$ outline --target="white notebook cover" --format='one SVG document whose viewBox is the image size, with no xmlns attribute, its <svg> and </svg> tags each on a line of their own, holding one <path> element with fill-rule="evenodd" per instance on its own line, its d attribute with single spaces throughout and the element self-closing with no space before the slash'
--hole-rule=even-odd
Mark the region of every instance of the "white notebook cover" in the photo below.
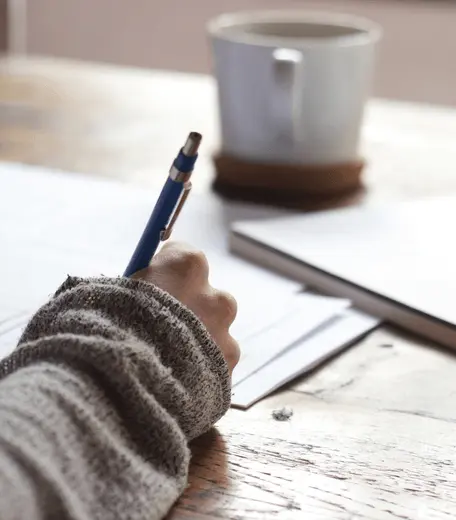
<svg viewBox="0 0 456 520">
<path fill-rule="evenodd" d="M 251 222 L 237 222 L 232 226 L 231 248 L 234 252 L 264 265 L 281 271 L 330 294 L 353 299 L 356 305 L 406 328 L 423 334 L 450 347 L 456 347 L 456 199 L 452 196 L 380 206 L 359 207 Z"/>
</svg>

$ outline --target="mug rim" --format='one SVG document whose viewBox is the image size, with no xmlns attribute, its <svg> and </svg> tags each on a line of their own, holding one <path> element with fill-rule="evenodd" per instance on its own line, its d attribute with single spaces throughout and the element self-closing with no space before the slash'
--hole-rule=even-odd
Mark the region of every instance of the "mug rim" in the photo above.
<svg viewBox="0 0 456 520">
<path fill-rule="evenodd" d="M 222 14 L 210 19 L 206 26 L 208 34 L 212 37 L 223 41 L 270 47 L 285 46 L 283 45 L 302 47 L 303 45 L 322 46 L 334 45 L 336 42 L 338 46 L 357 46 L 376 42 L 381 38 L 383 32 L 381 26 L 370 19 L 350 14 L 302 10 L 266 10 L 240 11 Z M 235 32 L 225 32 L 226 29 L 240 27 L 254 23 L 269 23 L 304 23 L 312 25 L 321 25 L 354 29 L 357 33 L 324 38 L 306 37 L 297 37 L 287 38 L 277 35 L 262 35 L 239 31 Z"/>
</svg>

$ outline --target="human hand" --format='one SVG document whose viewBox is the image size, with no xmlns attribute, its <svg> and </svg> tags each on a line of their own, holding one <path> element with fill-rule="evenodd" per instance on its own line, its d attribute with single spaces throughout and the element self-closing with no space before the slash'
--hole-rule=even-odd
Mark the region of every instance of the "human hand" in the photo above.
<svg viewBox="0 0 456 520">
<path fill-rule="evenodd" d="M 240 355 L 239 346 L 229 332 L 229 328 L 236 316 L 237 306 L 235 299 L 228 293 L 217 290 L 210 286 L 208 279 L 209 270 L 208 261 L 202 252 L 186 244 L 175 242 L 167 242 L 154 257 L 149 267 L 135 274 L 131 278 L 140 279 L 152 283 L 170 294 L 191 310 L 203 323 L 210 334 L 221 350 L 226 360 L 231 374 L 239 359 Z"/>
</svg>

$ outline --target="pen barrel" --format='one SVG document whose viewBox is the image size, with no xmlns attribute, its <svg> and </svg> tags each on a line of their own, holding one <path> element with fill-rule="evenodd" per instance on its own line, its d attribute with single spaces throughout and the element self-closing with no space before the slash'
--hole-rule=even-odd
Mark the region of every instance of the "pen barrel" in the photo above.
<svg viewBox="0 0 456 520">
<path fill-rule="evenodd" d="M 170 220 L 184 189 L 184 183 L 168 178 L 162 190 L 144 231 L 138 243 L 134 253 L 125 271 L 124 276 L 129 277 L 139 271 L 148 267 L 153 256 L 158 247 L 162 233 L 166 228 Z"/>
</svg>

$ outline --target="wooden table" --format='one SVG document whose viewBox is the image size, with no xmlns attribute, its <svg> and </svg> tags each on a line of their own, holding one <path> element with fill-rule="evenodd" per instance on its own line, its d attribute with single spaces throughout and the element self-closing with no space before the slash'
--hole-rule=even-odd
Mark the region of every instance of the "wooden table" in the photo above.
<svg viewBox="0 0 456 520">
<path fill-rule="evenodd" d="M 456 358 L 423 341 L 385 326 L 320 370 L 251 408 L 248 412 L 231 410 L 212 432 L 195 442 L 189 489 L 171 513 L 170 518 L 278 519 L 451 519 L 456 515 Z M 208 190 L 212 173 L 211 154 L 218 146 L 214 85 L 209 77 L 120 69 L 64 62 L 6 59 L 0 62 L 0 159 L 102 175 L 147 185 L 159 183 L 173 153 L 189 129 L 197 129 L 205 133 L 205 145 L 195 180 L 197 190 Z M 363 149 L 370 163 L 366 175 L 369 192 L 365 202 L 456 192 L 456 111 L 376 100 L 369 106 Z M 275 422 L 270 411 L 283 406 L 293 407 L 294 415 L 289 422 Z"/>
</svg>

